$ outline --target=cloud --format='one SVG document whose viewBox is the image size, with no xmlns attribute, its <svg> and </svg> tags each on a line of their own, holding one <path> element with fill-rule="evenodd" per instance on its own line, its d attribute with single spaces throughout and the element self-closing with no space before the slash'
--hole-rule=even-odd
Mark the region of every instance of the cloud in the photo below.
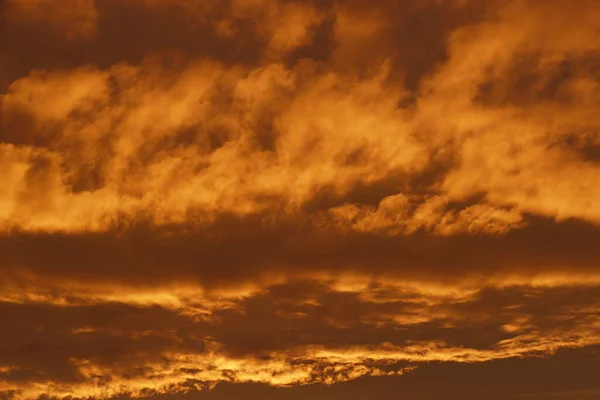
<svg viewBox="0 0 600 400">
<path fill-rule="evenodd" d="M 0 396 L 35 398 L 91 398 L 168 396 L 212 388 L 223 382 L 294 387 L 309 384 L 338 384 L 368 376 L 409 377 L 432 365 L 517 365 L 512 359 L 541 356 L 548 360 L 563 350 L 597 347 L 600 211 L 596 203 L 599 172 L 599 8 L 593 0 L 568 1 L 380 1 L 191 1 L 175 0 L 37 1 L 11 0 L 3 4 L 0 47 L 0 319 L 9 322 L 1 327 Z M 558 387 L 552 393 L 580 393 Z"/>
<path fill-rule="evenodd" d="M 376 276 L 437 282 L 456 282 L 486 277 L 502 280 L 517 276 L 527 280 L 537 276 L 549 278 L 557 276 L 594 279 L 598 274 L 597 227 L 574 222 L 555 223 L 548 220 L 539 220 L 525 228 L 515 230 L 503 235 L 432 235 L 422 232 L 409 235 L 394 236 L 359 232 L 339 233 L 298 227 L 304 222 L 292 219 L 286 225 L 270 228 L 264 218 L 257 219 L 222 217 L 205 230 L 197 230 L 193 233 L 176 228 L 157 230 L 141 223 L 136 230 L 116 230 L 106 233 L 52 234 L 15 232 L 0 237 L 0 261 L 3 267 L 3 275 L 14 276 L 32 275 L 41 279 L 73 281 L 155 285 L 190 281 L 211 287 L 234 286 L 288 276 L 327 273 L 343 275 Z"/>
<path fill-rule="evenodd" d="M 399 194 L 383 198 L 377 207 L 369 206 L 359 206 L 348 204 L 328 210 L 327 215 L 322 223 L 327 227 L 333 225 L 344 231 L 351 230 L 362 232 L 376 232 L 394 235 L 403 234 L 409 234 L 422 230 L 442 235 L 477 233 L 494 234 L 502 234 L 519 227 L 525 222 L 522 214 L 514 208 L 506 210 L 494 207 L 488 204 L 482 203 L 464 207 L 461 211 L 447 210 L 450 200 L 440 196 L 411 199 L 403 194 Z"/>
<path fill-rule="evenodd" d="M 37 24 L 46 24 L 67 38 L 73 40 L 80 39 L 87 40 L 92 39 L 97 35 L 98 13 L 93 0 L 70 0 L 67 2 L 52 0 L 8 0 L 7 9 L 8 18 L 16 21 L 20 23 Z"/>
<path fill-rule="evenodd" d="M 497 21 L 464 27 L 449 39 L 450 59 L 428 79 L 415 107 L 398 107 L 414 94 L 401 83 L 390 83 L 393 59 L 376 61 L 373 71 L 361 78 L 307 59 L 290 68 L 276 62 L 257 67 L 230 66 L 214 61 L 190 61 L 180 53 L 148 58 L 141 66 L 119 63 L 105 69 L 84 66 L 72 71 L 35 72 L 11 84 L 3 100 L 5 143 L 42 147 L 63 169 L 54 174 L 57 207 L 37 212 L 12 210 L 3 225 L 27 229 L 58 230 L 106 229 L 119 214 L 130 215 L 148 214 L 160 224 L 182 221 L 189 212 L 212 215 L 216 213 L 254 214 L 273 207 L 292 212 L 326 188 L 341 198 L 355 185 L 368 186 L 401 173 L 413 181 L 429 167 L 428 160 L 437 157 L 447 170 L 425 189 L 453 202 L 484 194 L 488 203 L 463 212 L 493 215 L 480 207 L 500 210 L 513 208 L 512 216 L 506 216 L 509 226 L 519 226 L 520 212 L 535 213 L 560 219 L 579 218 L 597 223 L 596 209 L 586 194 L 598 167 L 583 155 L 595 143 L 592 118 L 581 136 L 572 132 L 583 129 L 566 119 L 545 118 L 557 106 L 592 115 L 595 92 L 593 80 L 583 71 L 560 85 L 575 100 L 567 105 L 559 98 L 521 106 L 479 104 L 477 88 L 499 85 L 505 70 L 519 60 L 512 54 L 533 54 L 546 65 L 533 68 L 551 69 L 565 60 L 564 52 L 570 49 L 577 55 L 595 51 L 585 39 L 595 31 L 549 45 L 536 40 L 537 24 L 522 20 L 520 4 L 500 13 Z M 264 12 L 265 2 L 240 7 L 233 15 Z M 495 38 L 501 43 L 474 58 L 477 48 Z M 416 188 L 408 186 L 401 192 L 385 196 L 412 195 Z M 487 229 L 479 223 L 459 230 Z M 24 211 L 38 222 L 23 221 Z M 246 173 L 248 185 L 236 179 Z M 173 173 L 182 178 L 179 189 Z M 538 13 L 554 13 L 552 6 Z M 21 151 L 5 145 L 5 152 Z M 65 93 L 56 101 L 54 92 Z M 344 24 L 343 14 L 335 23 Z M 568 24 L 561 30 L 575 29 Z"/>
<path fill-rule="evenodd" d="M 583 155 L 575 137 L 594 144 L 598 136 L 588 131 L 597 125 L 590 99 L 597 94 L 597 85 L 589 72 L 590 64 L 575 61 L 584 58 L 594 65 L 598 49 L 594 45 L 597 33 L 595 16 L 597 10 L 591 6 L 576 10 L 559 1 L 545 3 L 516 2 L 498 12 L 496 20 L 465 28 L 454 34 L 449 43 L 450 59 L 427 83 L 431 96 L 421 98 L 425 114 L 430 121 L 443 122 L 446 133 L 438 139 L 456 145 L 460 167 L 452 170 L 443 183 L 444 190 L 453 198 L 465 198 L 477 192 L 484 192 L 492 202 L 517 205 L 524 211 L 548 215 L 561 219 L 575 217 L 597 222 L 596 208 L 589 200 L 588 185 L 593 184 L 597 173 L 597 164 Z M 563 12 L 574 17 L 557 19 Z M 428 112 L 443 113 L 435 117 Z M 581 120 L 586 120 L 586 127 L 581 126 Z M 541 26 L 541 20 L 549 22 Z"/>
<path fill-rule="evenodd" d="M 60 398 L 69 394 L 77 398 L 90 395 L 104 398 L 121 394 L 139 395 L 147 391 L 161 393 L 180 392 L 214 386 L 218 382 L 258 382 L 281 386 L 320 382 L 329 384 L 342 382 L 366 375 L 381 376 L 408 373 L 423 363 L 438 362 L 478 363 L 507 358 L 551 354 L 562 348 L 577 348 L 598 344 L 598 304 L 590 299 L 596 298 L 597 287 L 519 285 L 502 288 L 490 286 L 465 292 L 460 289 L 438 293 L 402 285 L 374 281 L 361 289 L 330 280 L 297 280 L 238 295 L 196 292 L 193 296 L 182 295 L 177 304 L 161 301 L 161 296 L 154 296 L 155 304 L 139 304 L 125 293 L 111 297 L 56 287 L 53 291 L 63 297 L 61 301 L 14 297 L 0 304 L 0 314 L 6 323 L 0 331 L 3 338 L 1 359 L 3 389 L 12 388 L 23 398 L 35 398 L 40 394 L 52 392 Z"/>
<path fill-rule="evenodd" d="M 182 220 L 188 211 L 246 214 L 264 210 L 267 206 L 299 207 L 319 188 L 333 184 L 343 191 L 349 184 L 385 178 L 386 169 L 419 169 L 424 163 L 422 147 L 407 135 L 392 137 L 391 133 L 402 128 L 402 120 L 389 119 L 394 110 L 392 100 L 380 95 L 381 77 L 376 76 L 364 82 L 353 82 L 347 78 L 329 74 L 303 82 L 297 82 L 304 71 L 288 70 L 277 64 L 247 72 L 246 78 L 238 68 L 228 69 L 211 61 L 195 64 L 174 75 L 151 64 L 144 69 L 123 65 L 115 66 L 110 72 L 82 70 L 68 77 L 61 73 L 41 75 L 36 74 L 12 84 L 3 101 L 8 135 L 21 124 L 32 124 L 30 143 L 18 143 L 24 132 L 15 132 L 13 142 L 5 145 L 5 151 L 12 153 L 22 151 L 16 145 L 33 145 L 48 136 L 56 135 L 43 150 L 61 161 L 62 171 L 56 200 L 65 205 L 50 212 L 77 212 L 74 202 L 97 209 L 99 203 L 106 206 L 108 196 L 117 209 L 109 210 L 105 218 L 109 223 L 119 213 L 129 214 L 148 212 L 158 223 Z M 90 184 L 83 175 L 92 167 L 99 175 L 99 186 L 79 193 L 70 179 L 83 179 L 84 188 Z M 374 110 L 351 126 L 343 116 L 355 112 L 368 104 Z M 69 230 L 70 217 L 61 214 L 62 226 L 38 225 L 41 230 Z M 66 94 L 60 101 L 55 101 L 50 93 L 57 86 Z M 252 186 L 237 179 L 244 171 L 252 177 Z M 28 215 L 42 225 L 44 210 L 36 215 L 27 210 Z M 297 97 L 286 106 L 276 99 L 289 95 Z M 117 97 L 110 99 L 109 79 L 116 85 Z M 174 215 L 164 214 L 156 203 L 158 198 Z M 4 226 L 21 227 L 23 223 L 11 223 L 10 216 Z M 297 115 L 314 115 L 312 120 L 302 121 Z M 380 136 L 374 138 L 366 133 L 372 130 L 380 131 Z M 180 189 L 171 177 L 175 174 L 181 178 Z M 351 91 L 348 95 L 333 87 L 339 85 Z M 313 158 L 297 162 L 309 150 Z M 23 218 L 17 208 L 11 212 L 17 220 Z M 339 140 L 347 142 L 344 148 L 336 149 Z M 89 220 L 86 225 L 97 225 L 99 221 Z M 91 143 L 105 143 L 105 149 Z M 73 229 L 86 229 L 85 225 Z"/>
</svg>

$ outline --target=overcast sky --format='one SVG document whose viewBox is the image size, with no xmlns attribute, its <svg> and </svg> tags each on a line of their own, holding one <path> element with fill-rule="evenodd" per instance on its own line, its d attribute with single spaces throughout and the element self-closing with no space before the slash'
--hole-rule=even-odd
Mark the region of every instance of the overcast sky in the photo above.
<svg viewBox="0 0 600 400">
<path fill-rule="evenodd" d="M 595 0 L 0 0 L 0 400 L 106 400 L 360 399 L 600 399 L 600 68 L 600 3 Z"/>
</svg>

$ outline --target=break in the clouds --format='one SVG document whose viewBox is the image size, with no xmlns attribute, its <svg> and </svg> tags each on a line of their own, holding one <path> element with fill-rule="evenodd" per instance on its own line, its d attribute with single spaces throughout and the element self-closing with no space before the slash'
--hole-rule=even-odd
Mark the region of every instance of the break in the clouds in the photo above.
<svg viewBox="0 0 600 400">
<path fill-rule="evenodd" d="M 600 346 L 598 296 L 600 282 L 600 6 L 594 0 L 436 0 L 384 1 L 208 0 L 6 0 L 1 3 L 0 68 L 0 396 L 17 399 L 176 396 L 231 385 L 259 384 L 299 391 L 306 384 L 349 385 L 356 379 L 394 379 L 410 388 L 410 377 L 435 364 L 434 380 L 466 363 L 483 375 L 517 359 L 542 356 L 541 366 L 568 350 L 582 358 Z M 586 396 L 599 388 L 580 384 L 547 391 L 514 386 L 514 396 Z"/>
</svg>

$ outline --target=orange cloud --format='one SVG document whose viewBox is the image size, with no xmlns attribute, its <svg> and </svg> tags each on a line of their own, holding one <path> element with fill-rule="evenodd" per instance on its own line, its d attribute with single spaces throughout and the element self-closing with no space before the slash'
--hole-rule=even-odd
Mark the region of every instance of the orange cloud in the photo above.
<svg viewBox="0 0 600 400">
<path fill-rule="evenodd" d="M 445 131 L 438 140 L 453 142 L 461 165 L 449 174 L 443 184 L 444 191 L 454 198 L 465 198 L 483 192 L 493 203 L 518 206 L 521 210 L 563 219 L 576 217 L 598 223 L 598 209 L 591 200 L 589 188 L 594 187 L 598 172 L 596 164 L 585 159 L 575 146 L 565 145 L 570 136 L 586 138 L 589 134 L 580 124 L 583 117 L 588 127 L 597 126 L 597 121 L 589 98 L 598 94 L 586 68 L 569 61 L 597 51 L 597 10 L 589 4 L 576 10 L 559 1 L 545 3 L 516 2 L 498 12 L 497 20 L 466 28 L 454 35 L 450 42 L 450 59 L 428 82 L 429 96 L 423 97 L 420 105 L 427 119 L 443 123 Z M 564 13 L 572 13 L 573 18 L 556 18 Z M 527 97 L 537 96 L 535 103 L 527 103 Z M 587 145 L 594 145 L 595 139 L 590 137 Z M 516 70 L 520 62 L 526 69 Z M 565 71 L 565 76 L 560 78 L 561 68 Z M 524 82 L 516 86 L 519 78 Z"/>
<path fill-rule="evenodd" d="M 181 393 L 212 388 L 219 382 L 259 382 L 277 386 L 289 386 L 312 383 L 334 384 L 364 376 L 388 376 L 409 373 L 423 363 L 438 362 L 478 363 L 516 357 L 548 355 L 564 348 L 578 348 L 598 344 L 598 303 L 590 300 L 598 289 L 597 283 L 580 286 L 519 284 L 502 288 L 493 284 L 470 288 L 430 287 L 413 282 L 372 281 L 364 287 L 350 286 L 351 280 L 294 280 L 235 294 L 208 292 L 192 287 L 168 288 L 144 294 L 131 288 L 111 292 L 95 287 L 50 287 L 47 296 L 40 293 L 40 285 L 25 287 L 0 301 L 0 315 L 7 321 L 0 333 L 26 329 L 21 337 L 6 338 L 0 360 L 0 389 L 17 390 L 21 398 L 32 399 L 51 391 L 57 398 L 78 397 L 110 398 L 117 395 L 142 396 L 149 391 L 157 393 Z M 23 357 L 31 340 L 48 349 L 67 342 L 60 353 L 43 352 Z M 11 286 L 3 286 L 3 293 L 10 293 Z M 29 376 L 22 383 L 16 376 Z M 243 336 L 231 335 L 242 330 Z"/>
</svg>

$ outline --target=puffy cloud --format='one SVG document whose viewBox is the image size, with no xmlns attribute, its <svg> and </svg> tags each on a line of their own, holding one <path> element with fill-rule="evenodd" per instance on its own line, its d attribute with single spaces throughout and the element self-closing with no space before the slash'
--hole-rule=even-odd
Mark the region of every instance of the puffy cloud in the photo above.
<svg viewBox="0 0 600 400">
<path fill-rule="evenodd" d="M 399 194 L 383 198 L 377 207 L 367 206 L 345 205 L 328 210 L 327 216 L 316 224 L 327 227 L 334 226 L 344 231 L 351 230 L 362 232 L 376 232 L 394 235 L 403 234 L 409 234 L 422 230 L 436 234 L 444 235 L 461 234 L 502 234 L 520 227 L 523 223 L 523 217 L 517 209 L 504 210 L 484 203 L 467 206 L 459 211 L 447 210 L 450 202 L 447 198 L 436 196 L 411 199 L 403 194 Z"/>
<path fill-rule="evenodd" d="M 598 92 L 590 71 L 596 68 L 597 10 L 589 3 L 586 7 L 575 9 L 560 1 L 546 3 L 532 2 L 516 2 L 498 12 L 495 20 L 463 28 L 450 39 L 450 59 L 427 83 L 429 96 L 422 97 L 422 108 L 429 121 L 443 122 L 444 130 L 437 140 L 454 144 L 459 167 L 452 170 L 443 183 L 444 191 L 457 200 L 484 192 L 492 202 L 515 205 L 524 211 L 552 216 L 558 219 L 581 218 L 598 223 L 597 208 L 590 199 L 594 197 L 589 191 L 598 175 L 598 165 L 585 154 L 584 147 L 593 147 L 597 140 L 597 120 L 591 100 Z M 558 15 L 570 15 L 573 17 L 557 19 Z M 585 127 L 580 124 L 585 119 Z"/>
</svg>

